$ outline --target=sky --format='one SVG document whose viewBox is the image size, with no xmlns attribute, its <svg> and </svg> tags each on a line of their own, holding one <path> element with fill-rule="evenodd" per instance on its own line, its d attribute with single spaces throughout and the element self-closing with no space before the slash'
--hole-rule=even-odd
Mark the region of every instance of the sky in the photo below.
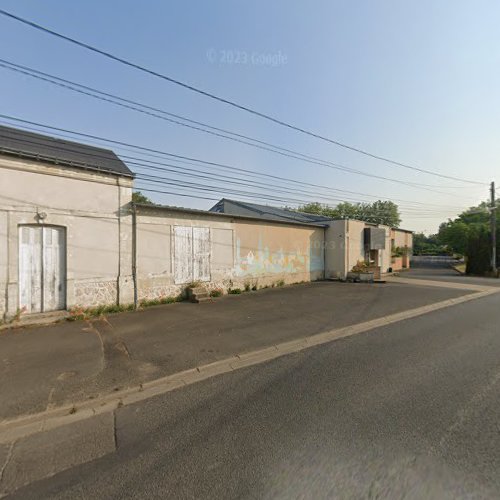
<svg viewBox="0 0 500 500">
<path fill-rule="evenodd" d="M 373 201 L 378 198 L 395 200 L 401 208 L 404 228 L 433 234 L 441 222 L 488 198 L 489 182 L 495 179 L 500 151 L 500 33 L 498 26 L 500 3 L 491 0 L 471 2 L 461 0 L 405 2 L 396 0 L 360 1 L 321 0 L 310 2 L 288 1 L 121 1 L 3 0 L 0 8 L 201 89 L 340 142 L 432 172 L 483 183 L 479 185 L 443 178 L 383 162 L 283 127 L 103 57 L 0 16 L 0 58 L 186 117 L 367 173 L 387 178 L 379 179 L 295 159 L 183 127 L 0 68 L 0 101 L 2 114 L 184 156 L 323 186 L 321 190 L 248 175 L 205 165 L 182 164 L 205 176 L 202 180 L 168 172 L 148 171 L 168 182 L 192 181 L 221 190 L 217 192 L 135 180 L 137 185 L 176 194 L 145 193 L 159 203 L 207 210 L 221 197 L 288 206 L 316 200 L 333 205 L 341 200 Z M 224 184 L 227 178 L 261 182 L 254 188 Z M 143 167 L 130 166 L 136 173 L 147 172 Z M 287 199 L 283 202 L 271 200 L 272 196 Z M 114 148 L 118 154 L 128 154 L 123 149 Z M 270 199 L 250 198 L 249 194 Z M 294 192 L 283 194 L 283 187 Z"/>
</svg>

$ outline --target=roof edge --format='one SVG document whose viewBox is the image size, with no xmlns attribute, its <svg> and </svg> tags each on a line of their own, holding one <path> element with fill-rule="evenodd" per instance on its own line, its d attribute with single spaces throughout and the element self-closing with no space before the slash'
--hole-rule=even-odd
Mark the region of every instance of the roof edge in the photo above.
<svg viewBox="0 0 500 500">
<path fill-rule="evenodd" d="M 36 161 L 42 163 L 48 163 L 53 165 L 93 171 L 98 173 L 120 177 L 135 178 L 135 173 L 130 170 L 130 173 L 111 170 L 102 167 L 90 165 L 82 162 L 72 161 L 68 161 L 63 159 L 19 151 L 13 150 L 6 148 L 0 147 L 0 155 L 27 159 Z"/>
<path fill-rule="evenodd" d="M 171 206 L 139 203 L 132 203 L 132 205 L 140 209 L 147 209 L 154 210 L 180 212 L 203 216 L 220 217 L 234 219 L 248 220 L 257 221 L 261 223 L 267 223 L 287 225 L 298 225 L 304 227 L 324 228 L 328 226 L 324 224 L 308 223 L 290 220 L 290 221 L 263 219 L 262 217 L 239 215 L 235 215 L 207 210 L 202 210 Z"/>
</svg>

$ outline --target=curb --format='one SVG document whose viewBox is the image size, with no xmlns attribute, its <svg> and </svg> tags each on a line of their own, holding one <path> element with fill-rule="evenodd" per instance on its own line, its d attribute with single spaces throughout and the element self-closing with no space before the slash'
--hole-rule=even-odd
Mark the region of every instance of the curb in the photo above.
<svg viewBox="0 0 500 500">
<path fill-rule="evenodd" d="M 265 362 L 339 339 L 362 333 L 442 309 L 488 296 L 500 292 L 500 288 L 486 289 L 481 291 L 408 310 L 365 322 L 328 331 L 299 339 L 285 342 L 265 348 L 228 358 L 170 375 L 133 387 L 109 394 L 98 399 L 89 400 L 31 415 L 27 415 L 0 422 L 0 444 L 7 443 L 38 433 L 76 422 L 129 405 L 223 374 Z"/>
</svg>

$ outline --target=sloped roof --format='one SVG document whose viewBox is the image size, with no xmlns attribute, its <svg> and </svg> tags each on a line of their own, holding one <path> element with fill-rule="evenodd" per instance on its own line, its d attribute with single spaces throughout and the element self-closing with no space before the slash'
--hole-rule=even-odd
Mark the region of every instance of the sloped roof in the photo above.
<svg viewBox="0 0 500 500">
<path fill-rule="evenodd" d="M 288 221 L 293 221 L 302 223 L 319 224 L 334 220 L 332 218 L 320 215 L 296 211 L 289 209 L 238 201 L 224 198 L 215 205 L 209 210 L 213 212 L 226 213 L 232 215 L 248 215 L 252 213 L 253 217 L 269 220 Z"/>
<path fill-rule="evenodd" d="M 134 203 L 133 205 L 139 209 L 147 211 L 174 212 L 179 212 L 185 214 L 191 214 L 201 216 L 205 216 L 216 217 L 239 220 L 244 220 L 259 221 L 266 220 L 261 217 L 252 215 L 247 215 L 233 214 L 209 210 L 204 210 L 180 207 L 166 205 L 162 205 L 141 203 Z M 269 222 L 273 223 L 295 225 L 324 228 L 326 226 L 320 222 L 316 223 L 308 222 L 303 222 L 295 220 L 269 219 Z"/>
<path fill-rule="evenodd" d="M 0 125 L 0 154 L 22 157 L 60 165 L 100 171 L 122 176 L 133 177 L 132 173 L 123 161 L 119 159 L 113 151 L 106 149 L 75 142 L 5 126 Z"/>
</svg>

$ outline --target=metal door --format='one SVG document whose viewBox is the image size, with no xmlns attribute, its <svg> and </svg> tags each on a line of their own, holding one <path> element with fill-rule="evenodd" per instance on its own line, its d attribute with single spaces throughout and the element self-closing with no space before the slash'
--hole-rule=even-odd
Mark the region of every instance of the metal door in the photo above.
<svg viewBox="0 0 500 500">
<path fill-rule="evenodd" d="M 19 285 L 20 309 L 25 308 L 26 313 L 46 312 L 65 308 L 66 294 L 65 286 L 66 282 L 66 245 L 64 228 L 45 226 L 20 226 L 19 245 Z"/>
</svg>

